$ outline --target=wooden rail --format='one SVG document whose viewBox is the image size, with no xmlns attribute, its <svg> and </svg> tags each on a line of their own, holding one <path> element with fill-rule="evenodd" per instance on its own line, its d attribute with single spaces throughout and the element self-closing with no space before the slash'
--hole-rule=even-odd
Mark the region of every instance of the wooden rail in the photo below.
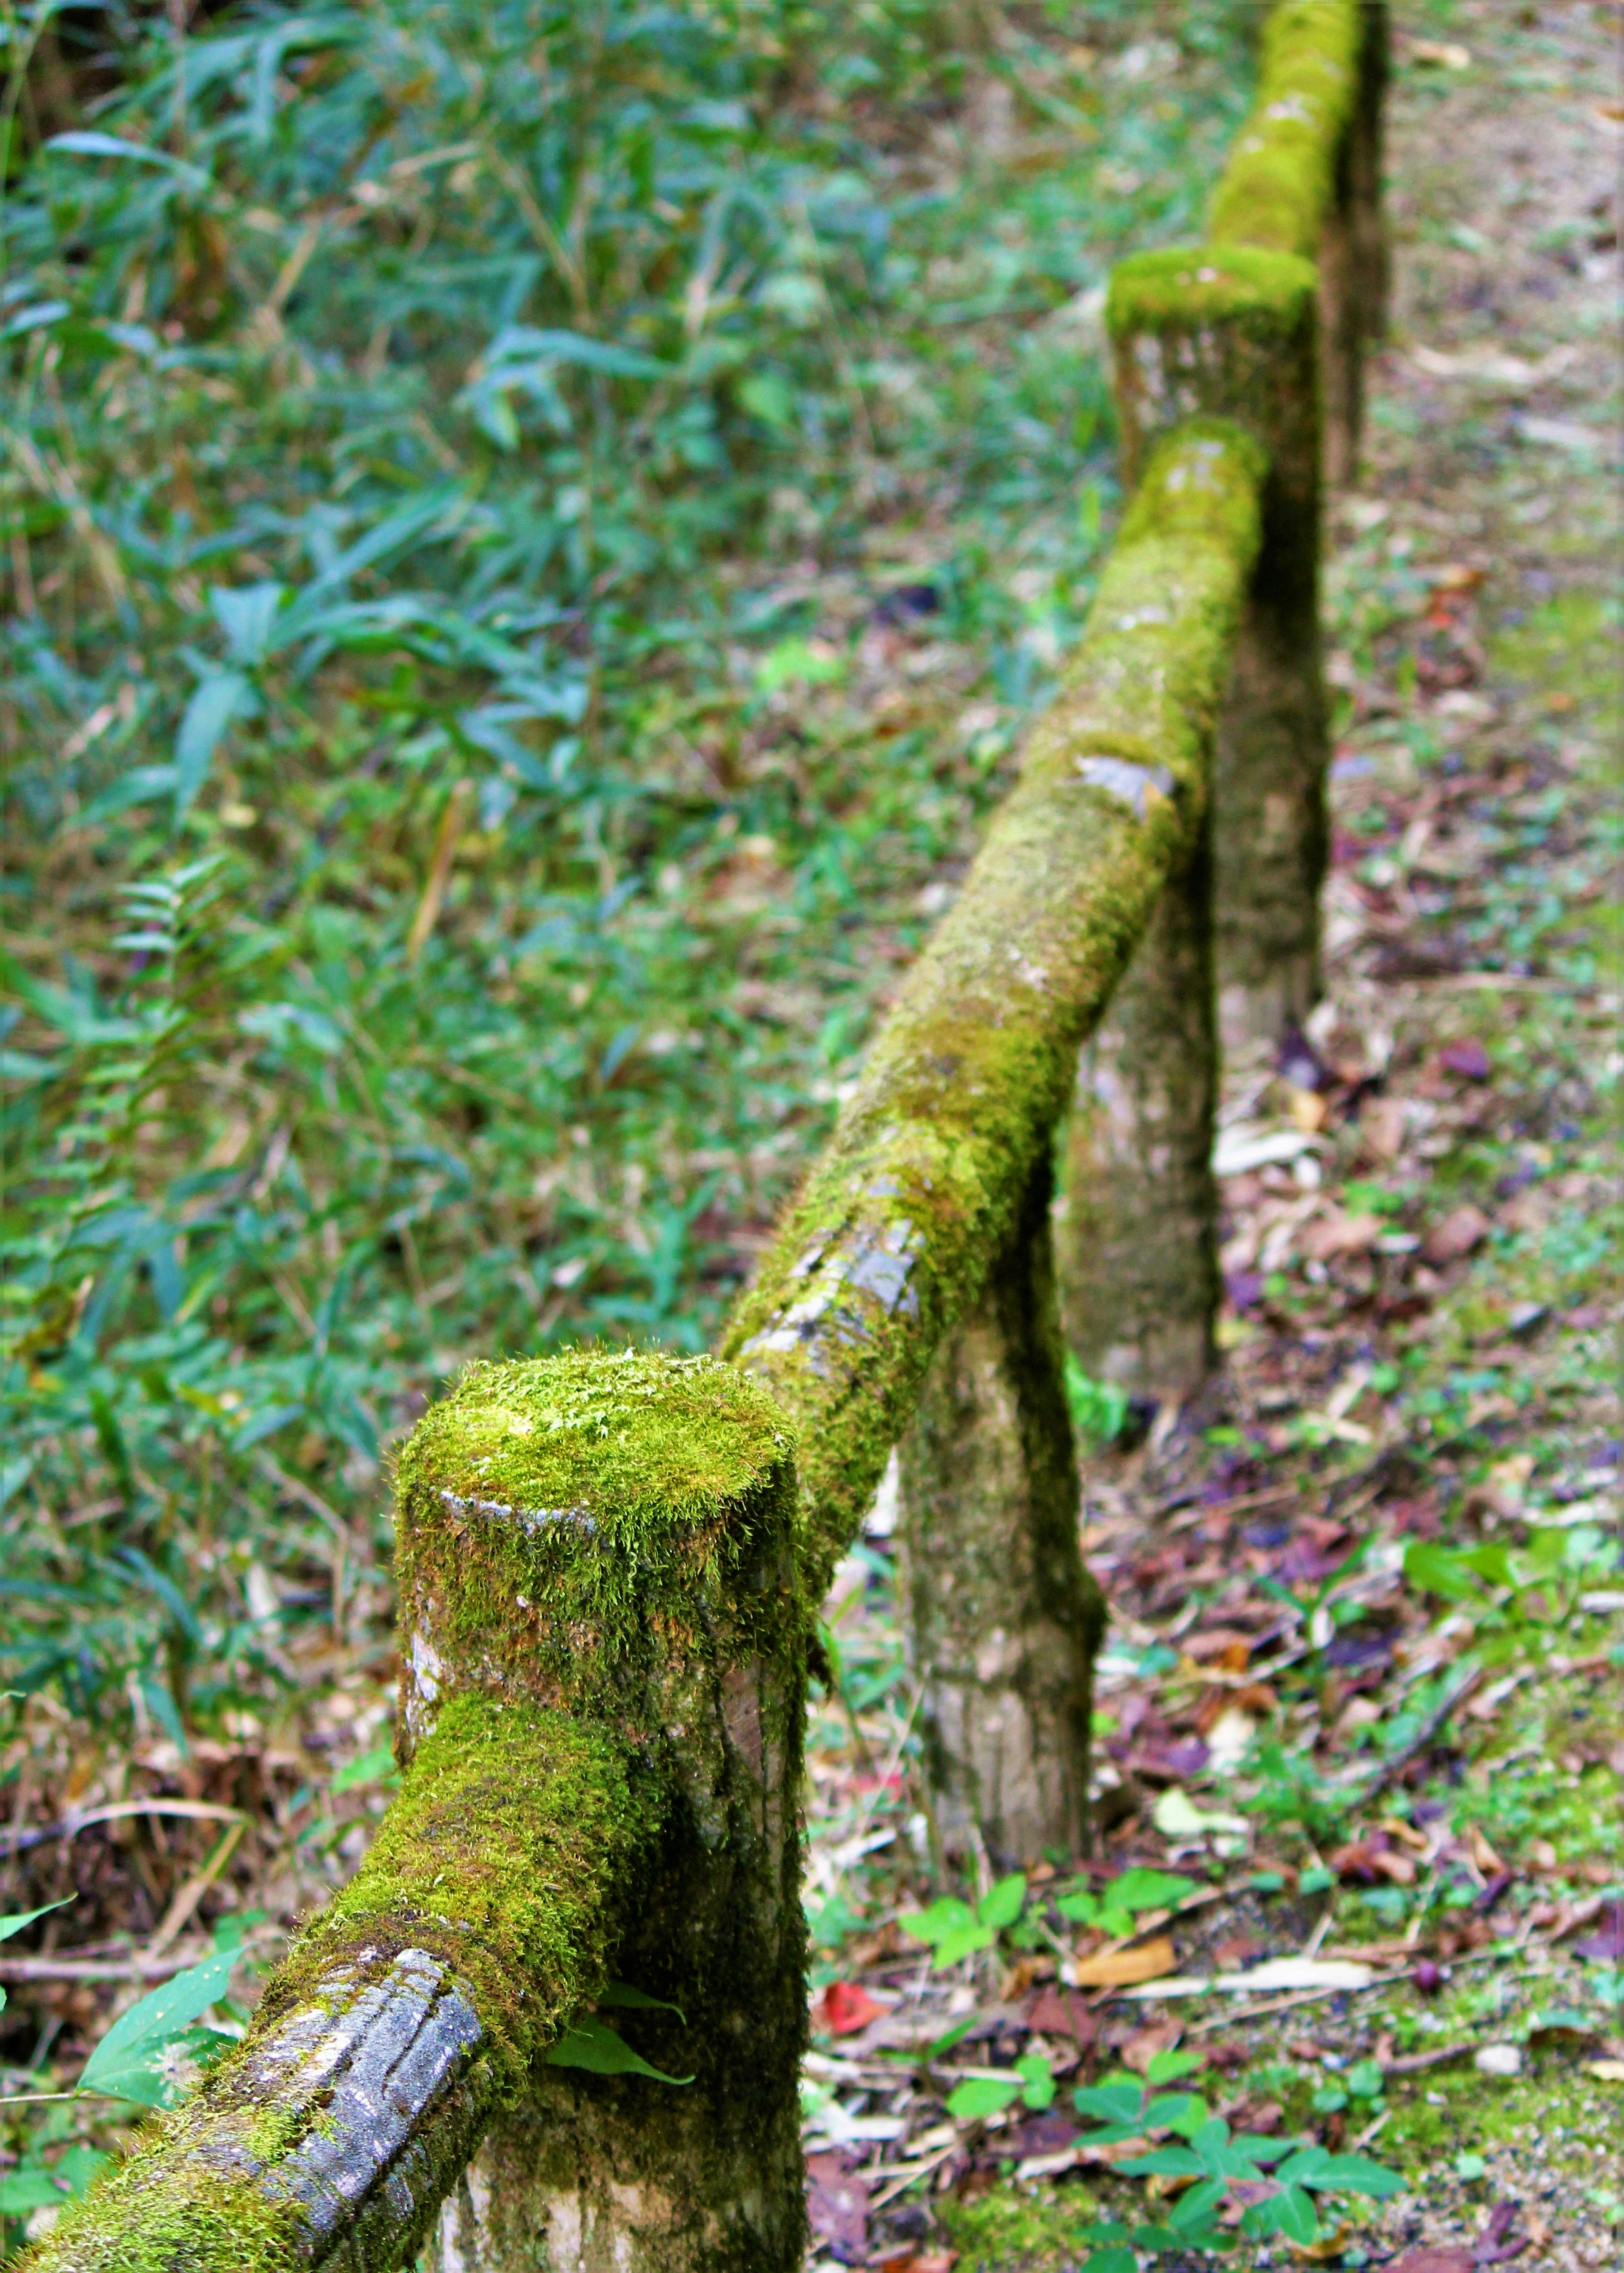
<svg viewBox="0 0 1624 2273">
<path fill-rule="evenodd" d="M 1376 185 L 1385 13 L 1355 0 L 1287 0 L 1267 22 L 1258 98 L 1215 199 L 1208 243 L 1123 264 L 1109 301 L 1130 503 L 1078 649 L 958 898 L 916 964 L 716 1359 L 587 1355 L 475 1368 L 414 1432 L 398 1473 L 404 1782 L 357 1876 L 299 1936 L 238 2049 L 61 2218 L 24 2262 L 34 2273 L 387 2273 L 426 2250 L 438 2273 L 793 2273 L 805 2247 L 796 2083 L 805 2026 L 797 1814 L 809 1617 L 900 1442 L 906 1500 L 905 1584 L 941 1822 L 1000 1856 L 1087 1846 L 1089 1681 L 1104 1608 L 1077 1551 L 1075 1462 L 1062 1385 L 1061 1308 L 1078 1338 L 1186 1374 L 1210 1356 L 1215 964 L 1238 1026 L 1264 1029 L 1312 999 L 1323 814 L 1318 600 L 1322 340 L 1336 475 L 1356 458 L 1359 356 L 1380 317 L 1381 261 Z M 1071 1204 L 1058 1295 L 1050 1203 L 1058 1132 L 1069 1123 Z M 1079 1049 L 1104 1029 L 1114 1054 L 1087 1062 L 1077 1113 Z"/>
</svg>

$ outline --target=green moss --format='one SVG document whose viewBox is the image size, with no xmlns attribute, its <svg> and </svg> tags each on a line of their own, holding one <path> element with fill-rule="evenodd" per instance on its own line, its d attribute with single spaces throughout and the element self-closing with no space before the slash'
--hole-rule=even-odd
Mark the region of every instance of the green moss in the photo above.
<svg viewBox="0 0 1624 2273">
<path fill-rule="evenodd" d="M 958 2253 L 963 2273 L 1055 2273 L 1077 2262 L 1089 2246 L 1081 2238 L 1101 2215 L 1089 2195 L 1078 2187 L 1019 2189 L 1010 2185 L 965 2202 L 949 2197 L 939 2211 L 939 2220 Z"/>
<path fill-rule="evenodd" d="M 1171 436 L 1156 454 L 1110 561 L 1064 687 L 1030 740 L 1018 786 L 999 813 L 961 894 L 913 969 L 870 1054 L 858 1086 L 729 1329 L 725 1350 L 768 1384 L 794 1421 L 802 1443 L 803 1564 L 808 1592 L 815 1600 L 909 1418 L 922 1373 L 940 1335 L 973 1301 L 1071 1094 L 1078 1045 L 1098 1020 L 1169 874 L 1187 855 L 1204 806 L 1213 729 L 1259 540 L 1260 449 L 1233 427 L 1209 421 Z"/>
<path fill-rule="evenodd" d="M 1317 288 L 1312 265 L 1291 253 L 1231 246 L 1151 251 L 1121 263 L 1112 274 L 1106 319 L 1115 344 L 1115 388 L 1122 427 L 1124 465 L 1130 480 L 1140 479 L 1155 438 L 1201 416 L 1231 421 L 1261 441 L 1269 452 L 1271 491 L 1291 504 L 1288 522 L 1305 524 L 1310 576 L 1317 573 L 1317 491 L 1320 445 Z"/>
<path fill-rule="evenodd" d="M 290 2011 L 318 1995 L 322 1980 L 368 1951 L 366 1971 L 379 1974 L 401 1949 L 418 1948 L 440 1960 L 466 1991 L 486 2032 L 498 2092 L 513 2097 L 535 2054 L 601 1985 L 625 1897 L 636 1885 L 639 1863 L 664 1812 L 662 1786 L 615 1736 L 523 1704 L 506 1707 L 476 1693 L 453 1697 L 416 1756 L 360 1871 L 312 1923 L 274 1978 L 248 2048 Z"/>
<path fill-rule="evenodd" d="M 783 1417 L 755 1383 L 710 1358 L 676 1359 L 630 1352 L 470 1366 L 450 1397 L 425 1415 L 401 1453 L 398 1472 L 399 1570 L 406 1655 L 415 1630 L 427 1632 L 441 1662 L 433 1677 L 436 1692 L 465 1681 L 518 1684 L 540 1699 L 636 1714 L 640 1697 L 676 1660 L 798 1647 L 801 1605 L 783 1540 L 792 1491 L 792 1445 Z"/>
<path fill-rule="evenodd" d="M 219 2273 L 222 2266 L 270 2273 L 309 2261 L 309 2236 L 299 2208 L 230 2173 L 245 2157 L 274 2167 L 308 2135 L 332 2127 L 322 2105 L 296 2110 L 266 2098 L 257 2056 L 293 2013 L 340 1999 L 347 2005 L 408 1947 L 437 1957 L 476 2013 L 483 2030 L 471 2094 L 476 2108 L 517 2098 L 535 2055 L 601 1985 L 662 1813 L 662 1788 L 612 1733 L 576 1726 L 562 1714 L 468 1694 L 453 1699 L 419 1752 L 358 1874 L 314 1921 L 271 1980 L 248 2036 L 191 2101 L 148 2126 L 135 2152 L 104 2175 L 29 2262 L 41 2273 Z"/>
<path fill-rule="evenodd" d="M 47 2239 L 15 2262 L 15 2273 L 300 2273 L 309 2258 L 300 2245 L 300 2221 L 291 2205 L 273 2203 L 256 2188 L 199 2164 L 177 2165 L 167 2144 L 150 2143 L 150 2131 L 131 2153 L 104 2171 L 85 2197 L 64 2207 Z"/>
<path fill-rule="evenodd" d="M 1264 29 L 1257 97 L 1214 194 L 1209 214 L 1208 236 L 1214 244 L 1264 246 L 1314 259 L 1335 199 L 1339 165 L 1358 100 L 1358 65 L 1364 34 L 1358 0 L 1288 0 L 1273 11 Z"/>
<path fill-rule="evenodd" d="M 493 2108 L 527 2097 L 538 2057 L 624 1955 L 655 1989 L 707 1891 L 719 1909 L 706 1946 L 727 1948 L 745 1994 L 773 1992 L 792 2146 L 795 2056 L 804 2022 L 798 1930 L 768 1931 L 794 1904 L 793 1793 L 804 1700 L 803 1602 L 789 1547 L 795 1474 L 787 1426 L 760 1389 L 724 1364 L 633 1354 L 473 1368 L 404 1449 L 399 1471 L 406 1623 L 425 1617 L 439 1677 L 403 1783 L 359 1872 L 307 1929 L 269 1983 L 250 2033 L 188 2104 L 158 2121 L 41 2247 L 38 2273 L 274 2273 L 311 2261 L 315 2245 L 296 2194 L 316 2168 L 341 2167 L 360 2187 L 333 2245 L 355 2269 L 395 2263 L 421 2240 L 437 2201 L 472 2154 Z M 309 2037 L 279 2035 L 303 2013 L 347 2014 L 386 1978 L 398 1998 L 404 1954 L 445 2018 L 431 2056 L 447 2061 L 404 2155 L 378 2167 L 370 2131 L 336 2125 L 324 2090 L 288 2089 L 288 2055 Z M 721 1738 L 740 1674 L 752 1699 L 733 1744 L 763 1753 L 775 1818 Z M 691 2014 L 702 2009 L 692 1962 L 677 1980 Z M 749 1669 L 759 1656 L 774 1677 L 751 1692 Z"/>
<path fill-rule="evenodd" d="M 1295 334 L 1315 306 L 1316 278 L 1311 263 L 1294 252 L 1231 243 L 1223 246 L 1161 247 L 1134 255 L 1115 266 L 1109 281 L 1106 319 L 1111 336 L 1117 341 L 1146 332 L 1186 331 L 1215 326 L 1239 326 L 1243 333 L 1266 342 Z"/>
</svg>

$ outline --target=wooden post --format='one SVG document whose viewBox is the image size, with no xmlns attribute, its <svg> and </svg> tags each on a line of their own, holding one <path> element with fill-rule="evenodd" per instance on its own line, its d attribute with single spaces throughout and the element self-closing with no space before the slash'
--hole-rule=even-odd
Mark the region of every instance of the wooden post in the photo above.
<svg viewBox="0 0 1624 2273">
<path fill-rule="evenodd" d="M 647 1552 L 625 1558 L 626 1601 L 665 1634 L 666 1660 L 619 1697 L 670 1797 L 650 1872 L 622 1911 L 612 1971 L 636 2000 L 601 2004 L 599 2015 L 677 2084 L 541 2061 L 519 2102 L 498 2113 L 441 2211 L 427 2264 L 445 2273 L 799 2273 L 805 2236 L 797 2085 L 805 2029 L 798 1811 L 805 1662 L 790 1524 L 795 1492 L 788 1442 L 763 1395 L 715 1361 L 646 1358 L 625 1356 L 482 1369 L 472 1392 L 486 1412 L 506 1407 L 550 1430 L 571 1391 L 585 1443 L 580 1481 L 550 1475 L 540 1522 L 578 1526 L 584 1555 L 604 1552 L 591 1526 L 617 1496 L 599 1473 L 598 1429 L 627 1434 L 625 1493 L 684 1514 L 693 1548 L 691 1587 L 657 1601 Z M 469 1623 L 467 1578 L 442 1550 L 447 1524 L 524 1523 L 524 1510 L 490 1507 L 490 1487 L 464 1481 L 464 1455 L 452 1497 L 431 1462 L 407 1502 L 441 1544 L 423 1557 L 405 1542 L 401 1621 L 410 1638 L 404 1723 L 408 1733 L 436 1709 L 445 1682 L 490 1679 L 486 1625 Z M 556 1580 L 525 1613 L 559 1624 L 568 1614 Z"/>
<path fill-rule="evenodd" d="M 954 1860 L 971 1856 L 977 1835 L 996 1870 L 1037 1862 L 1046 1849 L 1065 1858 L 1089 1851 L 1089 1789 L 1092 1663 L 1106 1620 L 1104 1599 L 1079 1553 L 1079 1483 L 1066 1400 L 1050 1234 L 1051 1177 L 1046 1166 L 1033 1181 L 1014 1233 L 994 1263 L 977 1306 L 943 1341 L 924 1386 L 915 1424 L 902 1442 L 900 1595 L 923 1692 L 920 1722 L 941 1844 Z"/>
<path fill-rule="evenodd" d="M 1389 40 L 1387 8 L 1381 0 L 1366 0 L 1360 9 L 1355 94 L 1337 152 L 1333 200 L 1326 215 L 1317 251 L 1323 348 L 1326 479 L 1335 489 L 1351 485 L 1357 477 L 1364 419 L 1366 354 L 1369 343 L 1385 331 L 1388 260 L 1381 213 L 1381 139 Z"/>
<path fill-rule="evenodd" d="M 1155 434 L 1200 412 L 1230 418 L 1256 437 L 1269 454 L 1263 494 L 1263 538 L 1218 734 L 1214 784 L 1213 873 L 1220 1035 L 1228 1047 L 1252 1037 L 1276 1039 L 1306 1018 L 1319 994 L 1319 898 L 1328 845 L 1324 784 L 1329 743 L 1319 611 L 1321 436 L 1316 270 L 1298 255 L 1227 244 L 1135 256 L 1113 272 L 1109 308 L 1125 465 L 1133 479 Z"/>
<path fill-rule="evenodd" d="M 1171 880 L 1104 1024 L 1081 1054 L 1076 1099 L 1063 1139 L 1063 1199 L 1054 1230 L 1060 1309 L 1066 1342 L 1088 1374 L 1157 1401 L 1180 1401 L 1195 1392 L 1216 1362 L 1215 1324 L 1221 1284 L 1217 1259 L 1217 1196 L 1210 1165 L 1217 1076 L 1212 950 L 1209 831 L 1204 828 L 1185 868 Z"/>
</svg>

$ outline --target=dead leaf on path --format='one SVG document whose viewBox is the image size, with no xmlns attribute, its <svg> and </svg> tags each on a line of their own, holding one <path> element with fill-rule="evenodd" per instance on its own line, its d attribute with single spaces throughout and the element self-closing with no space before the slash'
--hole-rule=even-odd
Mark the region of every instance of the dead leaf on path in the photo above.
<svg viewBox="0 0 1624 2273">
<path fill-rule="evenodd" d="M 1387 2268 L 1387 2273 L 1474 2273 L 1473 2254 L 1470 2248 L 1422 2247 L 1407 2252 Z"/>
<path fill-rule="evenodd" d="M 1378 1159 L 1389 1161 L 1396 1158 L 1402 1147 L 1404 1131 L 1405 1117 L 1403 1100 L 1396 1098 L 1382 1098 L 1365 1107 L 1359 1117 L 1360 1132 L 1369 1149 Z"/>
<path fill-rule="evenodd" d="M 1433 1264 L 1447 1263 L 1464 1257 L 1477 1249 L 1492 1227 L 1489 1219 L 1476 1206 L 1469 1203 L 1451 1212 L 1426 1234 L 1422 1251 L 1426 1261 Z"/>
<path fill-rule="evenodd" d="M 1299 2262 L 1329 2262 L 1342 2256 L 1350 2229 L 1346 2222 L 1341 2222 L 1332 2231 L 1322 2233 L 1313 2242 L 1305 2244 L 1287 2243 L 1291 2256 Z"/>
<path fill-rule="evenodd" d="M 1068 2037 L 1085 2048 L 1092 2042 L 1096 2032 L 1096 2022 L 1079 1999 L 1063 1987 L 1051 1984 L 1044 1987 L 1026 2010 L 1027 2027 L 1040 2035 Z"/>
<path fill-rule="evenodd" d="M 1136 2074 L 1145 2074 L 1152 2059 L 1160 2052 L 1176 2048 L 1183 2034 L 1183 2023 L 1175 2019 L 1169 2019 L 1134 2030 L 1117 2049 L 1123 2064 Z"/>
<path fill-rule="evenodd" d="M 829 1984 L 815 2012 L 815 2022 L 836 2037 L 859 2032 L 886 2010 L 859 1984 L 837 1980 Z"/>
<path fill-rule="evenodd" d="M 1081 1986 L 1118 1986 L 1147 1982 L 1171 1972 L 1176 1962 L 1173 1946 L 1169 1938 L 1161 1936 L 1138 1947 L 1105 1953 L 1081 1962 L 1075 1969 L 1077 1984 Z"/>
<path fill-rule="evenodd" d="M 1614 2083 L 1624 2083 L 1624 2060 L 1614 2059 L 1600 2059 L 1584 2063 L 1584 2072 L 1598 2081 Z"/>
<path fill-rule="evenodd" d="M 1410 41 L 1407 52 L 1409 60 L 1415 64 L 1454 70 L 1470 69 L 1472 59 L 1471 49 L 1460 43 L 1418 39 Z"/>
<path fill-rule="evenodd" d="M 867 2244 L 868 2186 L 863 2175 L 852 2168 L 843 2149 L 808 2156 L 805 2161 L 808 2219 L 812 2236 L 842 2263 L 863 2263 Z"/>
<path fill-rule="evenodd" d="M 1299 1242 L 1303 1252 L 1311 1258 L 1323 1263 L 1343 1255 L 1365 1251 L 1373 1245 L 1385 1228 L 1381 1218 L 1374 1214 L 1359 1214 L 1344 1212 L 1310 1225 Z"/>
<path fill-rule="evenodd" d="M 1506 1865 L 1478 1826 L 1473 1826 L 1470 1833 L 1469 1842 L 1472 1858 L 1478 1870 L 1487 1876 L 1497 1875 L 1504 1872 Z"/>
<path fill-rule="evenodd" d="M 1487 1052 L 1481 1041 L 1474 1037 L 1467 1037 L 1445 1046 L 1439 1053 L 1439 1063 L 1443 1069 L 1474 1082 L 1488 1081 L 1492 1069 Z"/>
<path fill-rule="evenodd" d="M 1231 1670 L 1244 1670 L 1250 1656 L 1251 1639 L 1233 1627 L 1213 1627 L 1186 1636 L 1180 1643 L 1182 1654 L 1199 1664 L 1207 1661 L 1217 1661 Z"/>
</svg>

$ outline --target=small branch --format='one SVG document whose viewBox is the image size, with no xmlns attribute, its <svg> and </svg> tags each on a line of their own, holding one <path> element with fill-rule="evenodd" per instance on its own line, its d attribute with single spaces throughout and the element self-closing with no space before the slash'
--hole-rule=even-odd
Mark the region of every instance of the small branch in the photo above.
<svg viewBox="0 0 1624 2273">
<path fill-rule="evenodd" d="M 1384 1764 L 1367 1785 L 1355 1795 L 1357 1805 L 1367 1808 L 1397 1780 L 1413 1759 L 1426 1750 L 1458 1708 L 1475 1692 L 1486 1677 L 1486 1668 L 1476 1665 L 1431 1713 L 1413 1739 Z"/>
</svg>

